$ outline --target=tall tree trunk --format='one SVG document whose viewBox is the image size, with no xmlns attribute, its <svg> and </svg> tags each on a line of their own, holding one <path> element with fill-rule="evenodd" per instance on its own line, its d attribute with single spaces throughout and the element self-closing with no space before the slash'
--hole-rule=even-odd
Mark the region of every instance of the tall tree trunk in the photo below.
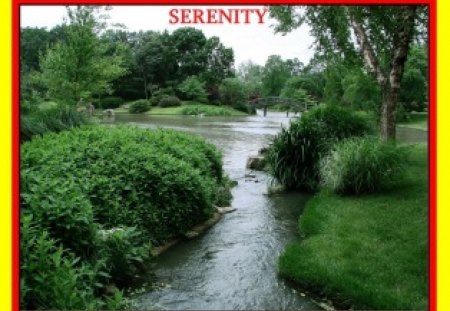
<svg viewBox="0 0 450 311">
<path fill-rule="evenodd" d="M 416 16 L 417 6 L 402 6 L 398 15 L 399 25 L 397 31 L 394 36 L 392 56 L 389 72 L 383 72 L 376 54 L 375 54 L 371 43 L 368 37 L 362 21 L 350 13 L 350 20 L 358 43 L 361 49 L 361 52 L 364 62 L 373 74 L 382 88 L 383 98 L 381 113 L 381 125 L 380 132 L 381 138 L 385 141 L 395 139 L 396 132 L 395 113 L 395 107 L 406 60 L 411 40 L 414 30 L 414 23 Z"/>
<path fill-rule="evenodd" d="M 382 92 L 383 93 L 382 100 L 381 118 L 380 131 L 380 135 L 383 141 L 395 140 L 396 134 L 395 109 L 396 107 L 396 102 L 398 90 L 391 88 L 389 81 L 387 81 L 384 86 Z"/>
</svg>

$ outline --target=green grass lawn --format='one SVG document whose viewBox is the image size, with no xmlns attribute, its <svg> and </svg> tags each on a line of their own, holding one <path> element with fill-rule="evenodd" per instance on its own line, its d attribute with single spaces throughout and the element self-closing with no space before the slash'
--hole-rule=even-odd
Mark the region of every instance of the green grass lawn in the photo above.
<svg viewBox="0 0 450 311">
<path fill-rule="evenodd" d="M 427 309 L 427 226 L 428 198 L 427 175 L 427 145 L 421 144 L 411 148 L 410 155 L 411 159 L 405 180 L 391 190 L 380 194 L 355 197 L 341 197 L 324 191 L 318 194 L 308 203 L 304 213 L 298 221 L 302 239 L 288 246 L 279 261 L 279 271 L 281 275 L 295 281 L 304 288 L 326 296 L 345 306 L 351 306 L 358 309 Z"/>
<path fill-rule="evenodd" d="M 398 123 L 398 125 L 406 127 L 416 128 L 423 129 L 427 129 L 428 125 L 428 114 L 426 113 L 412 113 L 408 116 L 410 116 L 410 120 L 401 122 Z"/>
<path fill-rule="evenodd" d="M 237 110 L 230 107 L 201 104 L 189 102 L 183 102 L 182 106 L 174 107 L 168 107 L 164 108 L 158 107 L 152 107 L 150 111 L 146 112 L 146 114 L 151 115 L 185 115 L 184 111 L 186 107 L 195 107 L 195 110 L 205 116 L 244 116 L 249 115 L 243 112 Z M 122 113 L 127 113 L 129 109 L 121 107 L 116 109 L 115 108 L 115 112 Z"/>
</svg>

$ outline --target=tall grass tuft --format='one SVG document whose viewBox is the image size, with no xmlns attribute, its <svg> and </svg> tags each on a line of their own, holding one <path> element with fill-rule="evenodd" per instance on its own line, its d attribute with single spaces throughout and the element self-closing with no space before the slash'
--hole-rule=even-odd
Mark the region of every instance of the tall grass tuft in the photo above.
<svg viewBox="0 0 450 311">
<path fill-rule="evenodd" d="M 323 186 L 330 189 L 339 194 L 350 194 L 373 193 L 391 184 L 402 177 L 407 160 L 406 149 L 395 145 L 391 143 L 385 143 L 374 137 L 367 137 L 365 138 L 357 138 L 345 140 L 337 144 L 332 152 L 321 163 L 321 168 L 320 173 Z"/>
<path fill-rule="evenodd" d="M 76 111 L 73 107 L 65 106 L 58 106 L 42 110 L 38 110 L 32 113 L 21 116 L 20 125 L 20 143 L 31 140 L 32 136 L 41 135 L 48 132 L 60 132 L 67 129 L 78 127 L 82 125 L 90 123 L 89 117 L 85 114 Z"/>
<path fill-rule="evenodd" d="M 267 154 L 267 159 L 272 175 L 288 190 L 299 189 L 309 191 L 313 191 L 317 189 L 319 185 L 320 171 L 319 167 L 321 158 L 327 155 L 335 142 L 348 137 L 362 136 L 374 133 L 373 121 L 367 116 L 351 110 L 335 106 L 320 106 L 302 115 L 301 118 L 292 123 L 288 129 L 283 129 L 274 139 Z"/>
</svg>

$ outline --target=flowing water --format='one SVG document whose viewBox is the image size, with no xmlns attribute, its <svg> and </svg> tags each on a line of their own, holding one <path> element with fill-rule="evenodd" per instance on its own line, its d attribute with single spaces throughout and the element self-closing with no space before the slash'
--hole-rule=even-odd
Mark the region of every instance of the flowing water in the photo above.
<svg viewBox="0 0 450 311">
<path fill-rule="evenodd" d="M 223 153 L 224 169 L 230 178 L 237 181 L 238 185 L 233 188 L 233 198 L 232 206 L 236 208 L 235 212 L 225 215 L 221 221 L 201 236 L 181 243 L 171 248 L 156 259 L 152 271 L 155 277 L 152 281 L 162 285 L 158 289 L 141 294 L 135 298 L 136 305 L 143 309 L 159 308 L 179 310 L 190 309 L 319 309 L 316 305 L 286 284 L 277 275 L 277 262 L 279 254 L 288 242 L 296 238 L 297 230 L 297 219 L 304 206 L 307 196 L 303 194 L 290 194 L 270 197 L 265 194 L 270 178 L 262 172 L 249 172 L 245 167 L 247 156 L 257 154 L 259 149 L 265 146 L 280 129 L 282 124 L 287 125 L 289 120 L 284 113 L 270 113 L 268 117 L 255 116 L 247 117 L 204 117 L 172 116 L 116 115 L 114 123 L 126 123 L 148 128 L 167 127 L 189 132 L 201 136 L 221 149 Z M 251 177 L 244 177 L 250 173 Z"/>
<path fill-rule="evenodd" d="M 139 309 L 169 309 L 173 310 L 192 309 L 256 309 L 260 310 L 311 309 L 320 308 L 303 294 L 296 291 L 277 276 L 277 261 L 280 253 L 288 242 L 294 240 L 297 234 L 297 220 L 308 198 L 305 194 L 298 193 L 269 196 L 265 195 L 270 178 L 262 172 L 250 172 L 245 168 L 247 157 L 256 154 L 260 148 L 265 147 L 283 125 L 287 125 L 289 120 L 284 113 L 271 113 L 266 117 L 259 116 L 241 117 L 220 117 L 156 116 L 117 114 L 113 123 L 126 123 L 148 128 L 166 127 L 189 132 L 201 136 L 221 149 L 223 153 L 224 169 L 230 178 L 237 181 L 238 185 L 233 190 L 233 199 L 232 206 L 238 209 L 233 213 L 224 215 L 223 219 L 203 235 L 176 245 L 157 258 L 152 269 L 153 276 L 151 281 L 160 285 L 154 290 L 142 293 L 133 299 Z M 249 172 L 253 177 L 245 177 Z"/>
</svg>

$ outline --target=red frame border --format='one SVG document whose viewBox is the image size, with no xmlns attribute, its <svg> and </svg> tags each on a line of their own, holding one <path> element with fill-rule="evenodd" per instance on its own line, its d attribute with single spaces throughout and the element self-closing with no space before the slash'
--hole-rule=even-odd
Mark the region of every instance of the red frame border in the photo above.
<svg viewBox="0 0 450 311">
<path fill-rule="evenodd" d="M 407 4 L 428 5 L 429 9 L 429 118 L 428 122 L 429 168 L 429 253 L 428 257 L 429 261 L 429 298 L 428 311 L 437 311 L 437 189 L 436 185 L 437 179 L 437 85 L 436 67 L 437 63 L 437 5 L 436 0 L 345 0 L 341 2 L 334 0 L 300 0 L 296 1 L 288 0 L 270 0 L 265 2 L 260 0 L 221 0 L 213 3 L 206 0 L 171 0 L 169 4 L 160 0 L 135 0 L 128 2 L 120 0 L 12 0 L 12 126 L 11 130 L 12 136 L 12 239 L 12 283 L 12 311 L 20 311 L 20 293 L 19 286 L 20 280 L 19 245 L 19 210 L 20 204 L 19 193 L 20 189 L 19 180 L 19 158 L 20 154 L 19 150 L 20 142 L 19 83 L 20 75 L 19 56 L 20 18 L 20 5 L 45 5 L 96 4 L 137 5 L 141 4 L 158 5 L 184 4 L 188 5 L 201 4 L 205 5 L 238 4 L 266 5 L 271 4 L 333 4 L 337 5 L 346 4 Z"/>
</svg>

